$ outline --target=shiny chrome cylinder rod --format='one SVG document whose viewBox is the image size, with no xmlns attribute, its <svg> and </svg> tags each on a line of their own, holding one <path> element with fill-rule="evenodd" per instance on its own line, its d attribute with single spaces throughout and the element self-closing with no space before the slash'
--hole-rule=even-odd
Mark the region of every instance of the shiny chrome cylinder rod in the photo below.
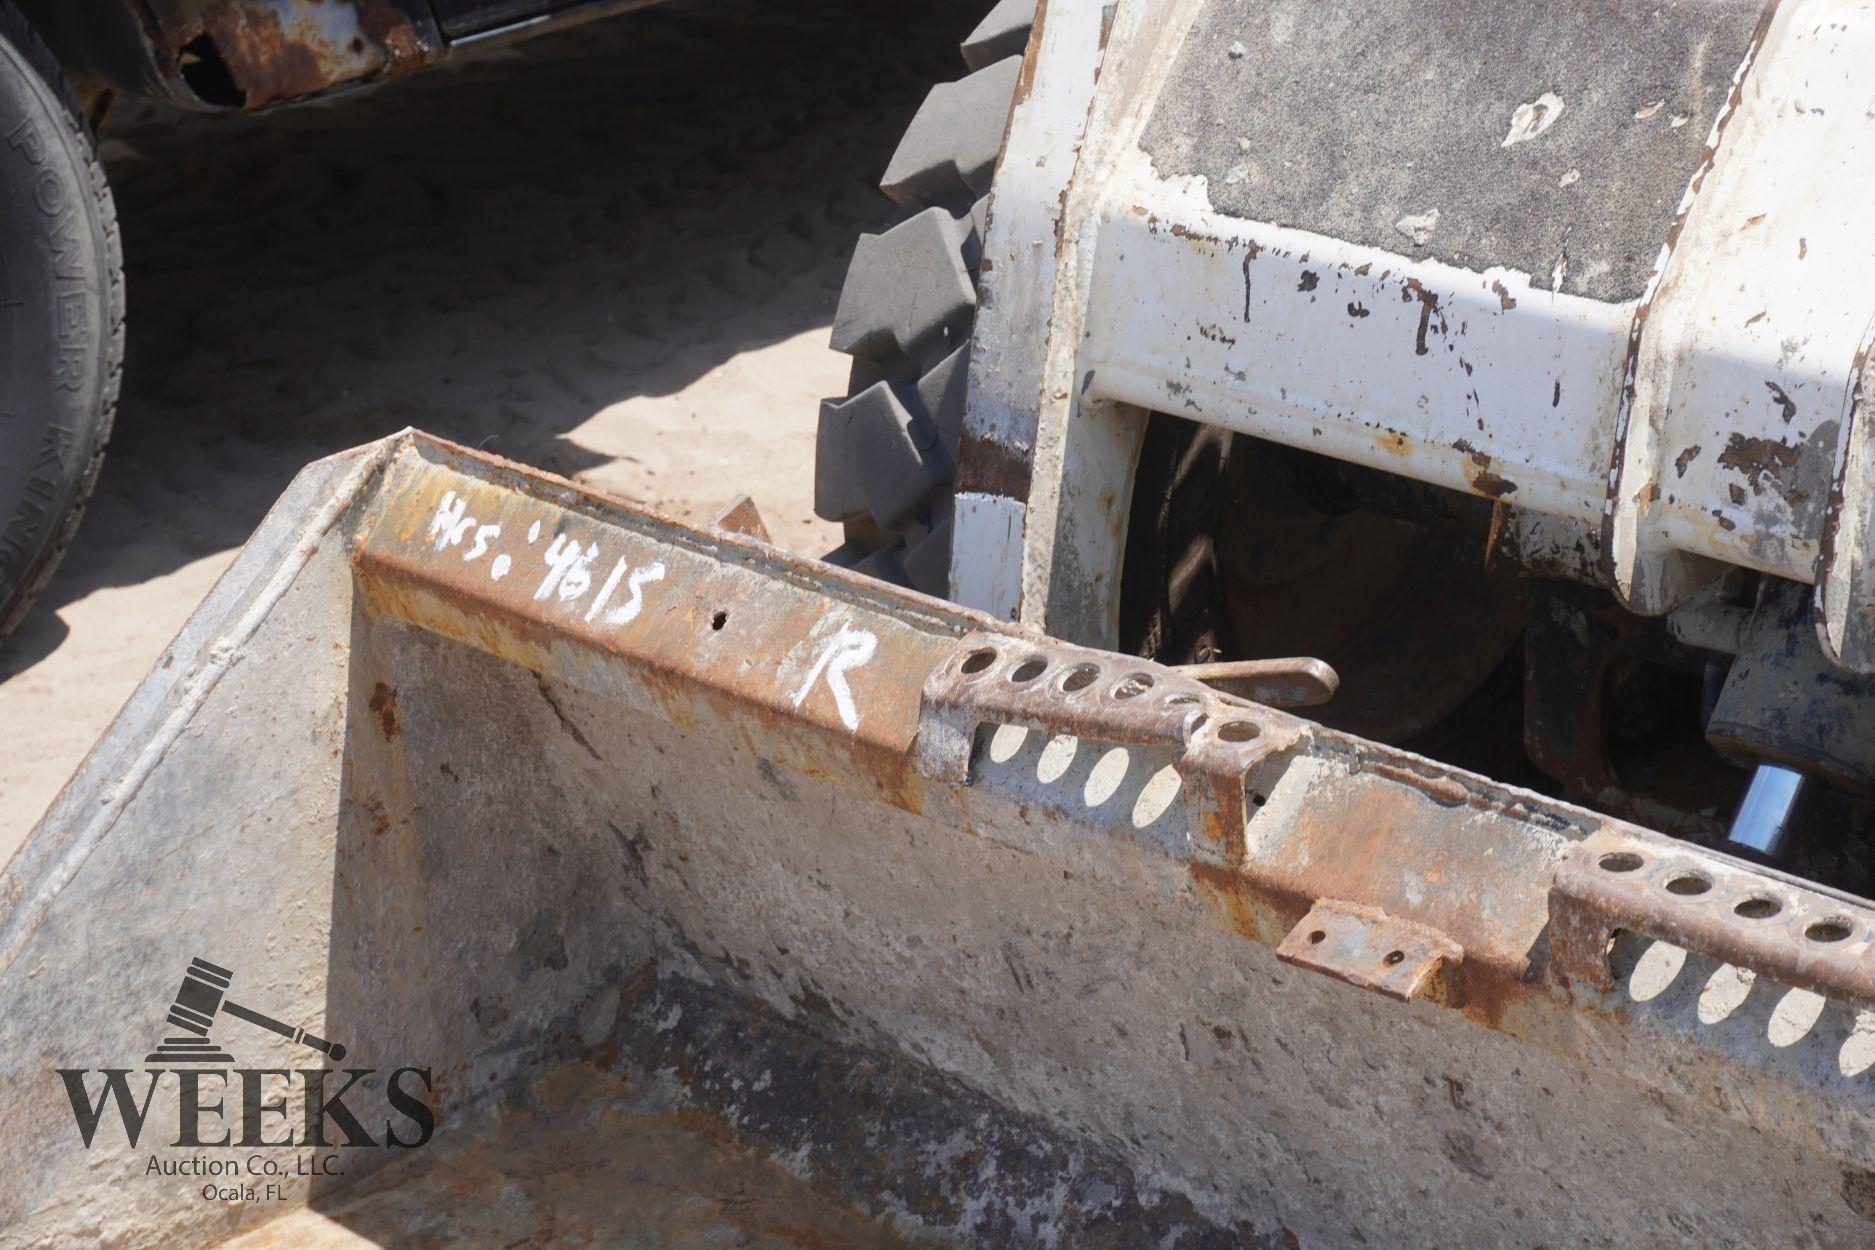
<svg viewBox="0 0 1875 1250">
<path fill-rule="evenodd" d="M 1804 773 L 1779 764 L 1759 763 L 1728 831 L 1725 849 L 1764 861 L 1778 862 L 1792 849 L 1795 831 L 1813 784 Z"/>
</svg>

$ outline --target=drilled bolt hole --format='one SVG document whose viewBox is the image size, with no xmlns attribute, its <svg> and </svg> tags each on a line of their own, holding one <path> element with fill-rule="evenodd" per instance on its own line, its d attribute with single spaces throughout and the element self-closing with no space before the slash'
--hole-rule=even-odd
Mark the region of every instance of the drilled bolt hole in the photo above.
<svg viewBox="0 0 1875 1250">
<path fill-rule="evenodd" d="M 720 631 L 725 627 L 728 617 L 728 613 L 723 610 L 718 610 L 713 615 L 711 619 L 711 629 L 714 631 Z"/>
<path fill-rule="evenodd" d="M 1070 669 L 1059 682 L 1059 689 L 1067 693 L 1077 692 L 1093 684 L 1099 675 L 1099 667 L 1089 664 L 1083 664 Z"/>
<path fill-rule="evenodd" d="M 1167 706 L 1177 706 L 1197 704 L 1200 700 L 1197 695 L 1187 692 L 1177 692 L 1167 695 L 1163 702 Z"/>
<path fill-rule="evenodd" d="M 1674 877 L 1667 882 L 1665 888 L 1670 893 L 1682 896 L 1694 896 L 1706 894 L 1713 887 L 1710 879 L 1702 875 L 1691 873 L 1686 873 Z"/>
<path fill-rule="evenodd" d="M 1317 945 L 1324 941 L 1326 937 L 1325 931 L 1318 929 L 1310 933 L 1308 937 L 1308 942 L 1312 945 Z"/>
<path fill-rule="evenodd" d="M 998 652 L 990 648 L 984 648 L 972 652 L 964 658 L 960 667 L 962 673 L 971 675 L 978 674 L 989 668 L 998 659 Z"/>
<path fill-rule="evenodd" d="M 1821 944 L 1836 943 L 1847 939 L 1854 931 L 1853 923 L 1838 917 L 1810 923 L 1804 930 L 1804 936 L 1810 940 Z"/>
<path fill-rule="evenodd" d="M 1638 870 L 1645 862 L 1641 856 L 1626 852 L 1615 852 L 1602 855 L 1597 864 L 1602 870 L 1612 873 L 1628 873 Z"/>
<path fill-rule="evenodd" d="M 1145 693 L 1154 685 L 1153 677 L 1144 673 L 1134 673 L 1125 677 L 1113 689 L 1112 696 L 1117 699 L 1133 699 Z"/>
<path fill-rule="evenodd" d="M 1403 962 L 1405 955 L 1403 951 L 1396 949 L 1387 953 L 1383 960 L 1384 964 L 1388 966 L 1395 966 Z"/>
<path fill-rule="evenodd" d="M 1781 903 L 1775 899 L 1763 896 L 1753 896 L 1740 901 L 1733 908 L 1735 914 L 1746 919 L 1765 919 L 1779 914 L 1782 909 Z"/>
<path fill-rule="evenodd" d="M 1225 722 L 1217 731 L 1217 736 L 1222 741 L 1236 743 L 1251 741 L 1260 735 L 1260 727 L 1254 722 L 1241 720 Z"/>
<path fill-rule="evenodd" d="M 1032 681 L 1043 673 L 1047 667 L 1047 663 L 1044 659 L 1037 657 L 1032 657 L 1023 661 L 1010 673 L 1009 680 L 1013 683 L 1024 683 Z"/>
</svg>

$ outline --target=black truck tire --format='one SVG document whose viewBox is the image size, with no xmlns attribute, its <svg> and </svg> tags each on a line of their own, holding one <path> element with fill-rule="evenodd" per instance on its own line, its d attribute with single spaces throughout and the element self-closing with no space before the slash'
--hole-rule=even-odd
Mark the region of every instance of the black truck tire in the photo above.
<svg viewBox="0 0 1875 1250">
<path fill-rule="evenodd" d="M 97 475 L 115 410 L 123 358 L 124 298 L 120 243 L 113 202 L 84 117 L 51 55 L 12 5 L 0 0 L 0 636 L 11 631 L 24 616 L 70 542 Z"/>
<path fill-rule="evenodd" d="M 895 152 L 880 186 L 905 216 L 883 235 L 862 235 L 848 270 L 835 317 L 831 346 L 854 357 L 847 396 L 823 402 L 819 418 L 814 505 L 821 518 L 844 522 L 847 541 L 829 559 L 935 595 L 947 594 L 951 506 L 986 203 L 1033 18 L 1034 0 L 1002 0 L 960 46 L 969 75 L 931 89 Z"/>
</svg>

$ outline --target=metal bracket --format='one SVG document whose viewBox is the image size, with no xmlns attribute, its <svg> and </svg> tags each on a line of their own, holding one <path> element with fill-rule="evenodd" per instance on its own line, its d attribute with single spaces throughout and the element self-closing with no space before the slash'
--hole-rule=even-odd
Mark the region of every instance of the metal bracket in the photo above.
<svg viewBox="0 0 1875 1250">
<path fill-rule="evenodd" d="M 1550 894 L 1550 953 L 1552 973 L 1565 984 L 1582 984 L 1607 993 L 1616 987 L 1607 956 L 1614 936 L 1619 931 L 1661 940 L 1793 986 L 1860 1007 L 1875 1008 L 1875 964 L 1869 957 L 1875 942 L 1875 910 L 1713 852 L 1631 828 L 1605 828 L 1570 847 L 1558 868 Z"/>
<path fill-rule="evenodd" d="M 1268 709 L 1236 701 L 1166 666 L 1058 643 L 980 632 L 969 635 L 954 653 L 932 671 L 923 686 L 919 731 L 912 750 L 913 765 L 929 779 L 967 785 L 977 731 L 984 725 L 1008 725 L 1121 745 L 1166 746 L 1182 751 L 1174 765 L 1188 786 L 1209 798 L 1216 842 L 1223 844 L 1217 862 L 1236 864 L 1241 858 L 1246 814 L 1244 775 L 1256 763 L 1293 745 L 1303 733 L 1301 723 Z"/>
<path fill-rule="evenodd" d="M 1456 972 L 1464 957 L 1463 947 L 1436 929 L 1392 916 L 1378 909 L 1332 899 L 1319 899 L 1277 948 L 1278 959 L 1402 1001 L 1426 1000 L 1450 1005 L 1455 998 Z"/>
<path fill-rule="evenodd" d="M 712 523 L 713 528 L 725 532 L 737 534 L 767 543 L 773 541 L 762 517 L 752 497 L 746 493 L 739 495 L 721 510 Z"/>
</svg>

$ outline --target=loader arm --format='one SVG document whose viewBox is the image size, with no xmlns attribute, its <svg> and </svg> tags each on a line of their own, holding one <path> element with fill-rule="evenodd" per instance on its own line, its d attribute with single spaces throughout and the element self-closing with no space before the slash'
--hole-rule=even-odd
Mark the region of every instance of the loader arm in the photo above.
<svg viewBox="0 0 1875 1250">
<path fill-rule="evenodd" d="M 1875 141 L 1866 73 L 1875 33 L 1856 6 L 1831 0 L 1569 7 L 1278 4 L 1251 8 L 1210 0 L 1163 5 L 1055 0 L 1039 16 L 993 194 L 960 465 L 951 587 L 962 600 L 1088 643 L 1115 640 L 1131 477 L 1150 410 L 1494 501 L 1509 556 L 1539 575 L 1604 585 L 1642 616 L 1668 613 L 1730 567 L 1814 585 L 1819 638 L 1833 660 L 1856 673 L 1875 670 L 1867 400 L 1875 315 L 1875 258 L 1859 208 L 1875 189 Z"/>
</svg>

